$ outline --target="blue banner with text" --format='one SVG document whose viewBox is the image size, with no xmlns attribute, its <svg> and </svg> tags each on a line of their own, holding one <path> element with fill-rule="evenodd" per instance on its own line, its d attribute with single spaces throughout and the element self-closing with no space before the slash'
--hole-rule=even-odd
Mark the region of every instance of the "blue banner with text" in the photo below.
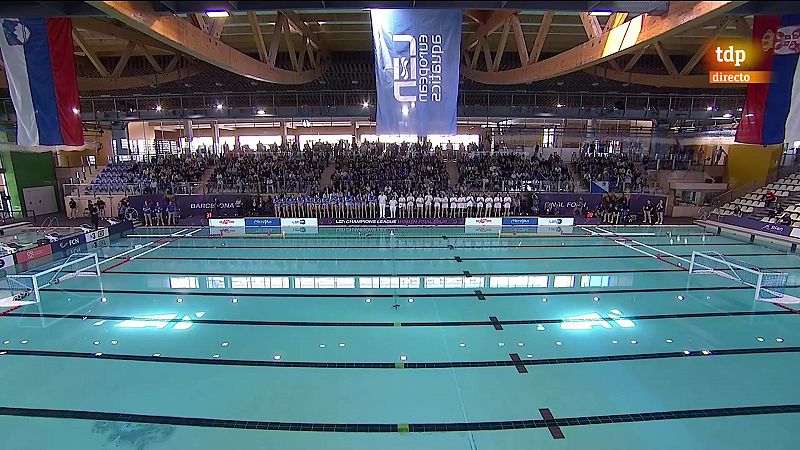
<svg viewBox="0 0 800 450">
<path fill-rule="evenodd" d="M 378 97 L 377 108 L 377 134 L 382 135 L 408 135 L 419 136 L 456 134 L 462 16 L 461 9 L 372 9 L 371 14 L 375 58 L 376 84 Z"/>
</svg>

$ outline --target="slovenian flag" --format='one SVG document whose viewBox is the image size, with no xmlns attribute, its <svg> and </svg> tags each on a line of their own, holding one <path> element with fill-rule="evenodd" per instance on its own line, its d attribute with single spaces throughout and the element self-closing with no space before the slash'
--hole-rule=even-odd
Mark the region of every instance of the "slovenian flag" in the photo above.
<svg viewBox="0 0 800 450">
<path fill-rule="evenodd" d="M 9 19 L 0 19 L 3 34 L 0 38 L 0 45 L 9 89 L 16 112 L 17 124 L 17 144 L 24 147 L 55 146 L 84 146 L 84 141 L 79 106 L 71 20 L 66 18 L 31 18 Z"/>
<path fill-rule="evenodd" d="M 758 49 L 762 52 L 756 66 L 750 69 L 756 71 L 771 71 L 771 82 L 767 84 L 749 84 L 741 119 L 735 138 L 735 142 L 766 145 L 800 141 L 800 67 L 797 62 L 800 51 L 800 16 L 796 15 L 787 16 L 758 16 L 754 18 L 753 31 L 754 49 Z"/>
</svg>

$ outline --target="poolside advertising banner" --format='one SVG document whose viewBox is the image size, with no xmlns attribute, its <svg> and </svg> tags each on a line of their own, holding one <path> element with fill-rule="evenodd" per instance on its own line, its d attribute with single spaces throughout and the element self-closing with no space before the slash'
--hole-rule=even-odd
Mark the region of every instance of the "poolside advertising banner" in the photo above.
<svg viewBox="0 0 800 450">
<path fill-rule="evenodd" d="M 84 235 L 79 235 L 75 236 L 71 236 L 52 243 L 51 242 L 52 253 L 56 253 L 64 251 L 81 245 L 86 243 Z"/>
<path fill-rule="evenodd" d="M 17 264 L 21 264 L 29 261 L 35 259 L 49 255 L 53 252 L 50 244 L 41 246 L 15 253 L 15 257 Z"/>
<path fill-rule="evenodd" d="M 557 207 L 562 215 L 571 215 L 581 198 L 586 204 L 586 210 L 595 211 L 602 201 L 604 194 L 576 193 L 542 193 L 538 194 L 539 200 L 539 211 L 542 212 L 548 207 L 552 205 Z M 642 208 L 649 199 L 655 206 L 660 199 L 666 202 L 666 197 L 657 195 L 630 194 L 628 196 L 631 210 L 637 213 L 641 213 Z"/>
<path fill-rule="evenodd" d="M 245 218 L 245 227 L 281 227 L 281 218 Z"/>
<path fill-rule="evenodd" d="M 502 219 L 502 225 L 505 226 L 519 227 L 520 226 L 538 226 L 538 221 L 536 217 L 506 217 Z"/>
<path fill-rule="evenodd" d="M 14 259 L 13 255 L 7 255 L 0 258 L 0 269 L 4 269 L 12 267 L 15 265 Z"/>
<path fill-rule="evenodd" d="M 322 218 L 318 220 L 320 226 L 416 226 L 462 226 L 466 223 L 464 218 L 386 218 L 382 219 L 364 218 Z"/>
<path fill-rule="evenodd" d="M 245 227 L 245 223 L 246 223 L 244 218 L 213 218 L 209 220 L 209 227 Z"/>
<path fill-rule="evenodd" d="M 465 226 L 501 226 L 503 223 L 503 219 L 499 217 L 483 217 L 479 218 L 465 218 Z"/>
<path fill-rule="evenodd" d="M 107 228 L 100 228 L 97 230 L 85 233 L 84 238 L 87 243 L 93 242 L 107 237 L 109 236 L 109 232 Z"/>
<path fill-rule="evenodd" d="M 462 10 L 458 9 L 371 9 L 371 14 L 374 49 L 377 96 L 377 135 L 411 135 L 416 136 L 456 134 L 457 105 L 461 48 Z"/>
<path fill-rule="evenodd" d="M 792 232 L 792 227 L 787 225 L 766 223 L 761 221 L 745 217 L 727 216 L 721 216 L 720 221 L 728 224 L 761 231 L 785 236 L 789 236 Z"/>
<path fill-rule="evenodd" d="M 180 195 L 176 196 L 176 202 L 178 209 L 179 217 L 184 218 L 190 216 L 205 216 L 205 212 L 211 212 L 213 217 L 220 217 L 235 216 L 237 212 L 235 205 L 236 199 L 242 196 L 225 194 L 227 195 Z M 143 195 L 129 197 L 131 207 L 135 208 L 140 214 L 145 200 L 152 206 L 158 203 L 163 210 L 165 204 L 164 195 Z"/>
<path fill-rule="evenodd" d="M 282 228 L 291 227 L 318 227 L 318 218 L 280 218 L 280 225 Z"/>
</svg>

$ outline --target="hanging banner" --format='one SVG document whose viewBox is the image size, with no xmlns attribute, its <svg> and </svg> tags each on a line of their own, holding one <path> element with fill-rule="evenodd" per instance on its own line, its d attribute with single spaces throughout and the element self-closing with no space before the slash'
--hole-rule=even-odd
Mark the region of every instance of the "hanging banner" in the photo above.
<svg viewBox="0 0 800 450">
<path fill-rule="evenodd" d="M 9 92 L 16 112 L 17 132 L 17 145 L 25 147 L 54 146 L 84 146 L 74 57 L 71 20 L 67 18 L 8 18 L 0 20 L 3 34 L 0 38 L 0 49 L 4 63 Z"/>
<path fill-rule="evenodd" d="M 462 16 L 461 9 L 372 9 L 371 14 L 375 55 L 376 85 L 378 98 L 377 107 L 377 135 L 403 135 L 426 136 L 431 134 L 448 135 L 456 134 Z"/>
</svg>

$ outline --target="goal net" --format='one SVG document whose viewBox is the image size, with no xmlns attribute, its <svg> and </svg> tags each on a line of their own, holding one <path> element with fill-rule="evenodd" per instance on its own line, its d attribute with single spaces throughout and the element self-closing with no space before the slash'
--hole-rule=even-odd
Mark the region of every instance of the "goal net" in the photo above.
<svg viewBox="0 0 800 450">
<path fill-rule="evenodd" d="M 68 291 L 72 289 L 85 289 L 96 290 L 102 295 L 102 285 L 100 281 L 100 273 L 98 258 L 96 253 L 76 253 L 71 255 L 64 261 L 47 268 L 40 268 L 35 272 L 9 275 L 6 277 L 9 289 L 14 300 L 40 302 L 43 291 L 49 288 L 60 291 Z"/>
<path fill-rule="evenodd" d="M 713 274 L 755 288 L 755 300 L 777 303 L 800 303 L 800 298 L 786 294 L 785 290 L 788 283 L 789 274 L 785 272 L 767 272 L 748 263 L 725 256 L 717 252 L 695 252 L 692 255 L 689 270 L 690 275 L 695 274 Z"/>
</svg>

